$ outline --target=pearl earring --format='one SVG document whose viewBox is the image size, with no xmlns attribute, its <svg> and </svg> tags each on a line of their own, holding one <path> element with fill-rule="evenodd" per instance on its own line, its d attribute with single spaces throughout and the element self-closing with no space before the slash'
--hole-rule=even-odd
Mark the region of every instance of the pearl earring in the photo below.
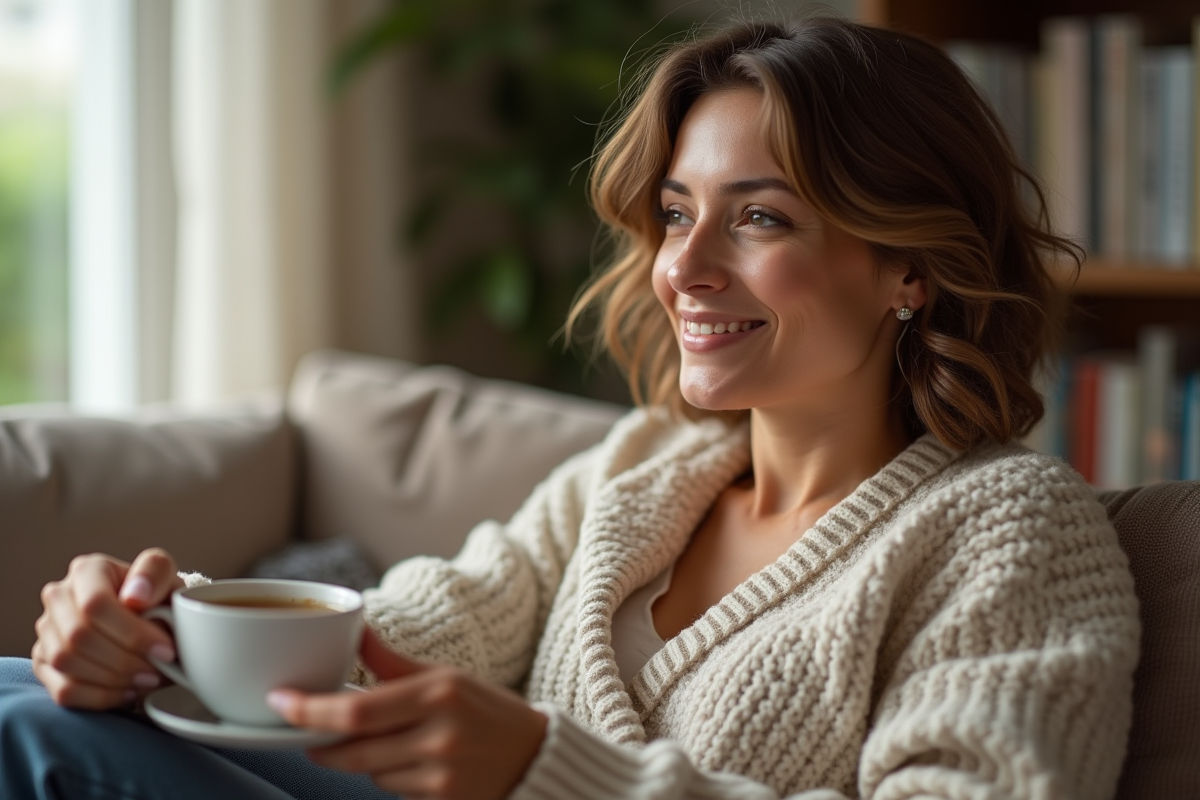
<svg viewBox="0 0 1200 800">
<path fill-rule="evenodd" d="M 914 313 L 913 310 L 906 306 L 899 309 L 896 313 L 897 318 L 902 321 L 907 321 L 911 319 Z"/>
</svg>

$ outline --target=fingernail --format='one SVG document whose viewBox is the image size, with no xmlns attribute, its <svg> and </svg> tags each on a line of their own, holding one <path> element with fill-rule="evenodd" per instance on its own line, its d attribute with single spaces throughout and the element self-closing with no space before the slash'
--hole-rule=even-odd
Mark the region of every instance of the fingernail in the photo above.
<svg viewBox="0 0 1200 800">
<path fill-rule="evenodd" d="M 148 655 L 152 658 L 164 662 L 173 662 L 176 658 L 176 654 L 174 648 L 166 644 L 159 643 L 153 645 L 149 648 Z"/>
<path fill-rule="evenodd" d="M 267 694 L 266 699 L 267 705 L 280 714 L 286 714 L 290 709 L 293 703 L 292 697 L 286 693 L 278 690 L 273 690 Z"/>
<path fill-rule="evenodd" d="M 155 688 L 161 684 L 161 677 L 156 673 L 143 672 L 136 674 L 133 678 L 133 684 L 137 687 L 147 689 Z"/>
<path fill-rule="evenodd" d="M 148 578 L 140 575 L 136 575 L 125 582 L 120 591 L 120 599 L 124 601 L 134 600 L 144 604 L 149 604 L 151 597 L 153 588 Z"/>
</svg>

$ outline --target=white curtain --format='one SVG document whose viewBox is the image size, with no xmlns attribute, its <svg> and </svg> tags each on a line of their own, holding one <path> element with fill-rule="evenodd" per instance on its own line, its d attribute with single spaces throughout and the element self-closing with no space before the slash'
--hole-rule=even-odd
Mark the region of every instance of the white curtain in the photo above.
<svg viewBox="0 0 1200 800">
<path fill-rule="evenodd" d="M 284 386 L 297 359 L 305 352 L 334 342 L 327 131 L 330 121 L 329 103 L 323 92 L 327 55 L 324 0 L 175 0 L 173 105 L 178 214 L 178 247 L 171 399 L 195 404 Z"/>
<path fill-rule="evenodd" d="M 82 411 L 119 412 L 149 401 L 204 403 L 285 387 L 297 358 L 311 349 L 336 344 L 337 297 L 332 293 L 330 139 L 335 109 L 323 89 L 334 36 L 329 32 L 330 0 L 77 0 L 82 44 L 72 135 L 71 398 Z"/>
</svg>

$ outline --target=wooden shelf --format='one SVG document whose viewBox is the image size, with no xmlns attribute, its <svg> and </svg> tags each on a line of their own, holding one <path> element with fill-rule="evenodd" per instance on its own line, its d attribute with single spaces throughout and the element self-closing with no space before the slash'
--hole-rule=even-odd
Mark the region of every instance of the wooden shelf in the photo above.
<svg viewBox="0 0 1200 800">
<path fill-rule="evenodd" d="M 1200 299 L 1200 270 L 1194 265 L 1137 265 L 1125 263 L 1088 260 L 1081 268 L 1077 282 L 1069 288 L 1072 294 L 1102 297 L 1113 296 L 1174 299 Z"/>
<path fill-rule="evenodd" d="M 1112 13 L 1137 13 L 1150 22 L 1148 34 L 1158 44 L 1181 44 L 1189 42 L 1192 22 L 1197 9 L 1194 0 L 1012 0 L 980 2 L 965 2 L 961 0 L 855 0 L 856 16 L 861 22 L 884 27 L 894 27 L 936 42 L 958 39 L 980 39 L 1036 47 L 1039 40 L 1041 22 L 1048 17 L 1068 15 L 1092 15 Z"/>
</svg>

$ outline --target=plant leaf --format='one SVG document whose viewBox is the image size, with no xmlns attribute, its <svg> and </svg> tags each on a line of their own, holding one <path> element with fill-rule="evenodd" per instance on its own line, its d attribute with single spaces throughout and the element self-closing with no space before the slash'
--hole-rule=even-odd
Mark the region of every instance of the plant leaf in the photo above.
<svg viewBox="0 0 1200 800">
<path fill-rule="evenodd" d="M 519 329 L 528 319 L 533 291 L 531 267 L 520 255 L 513 251 L 501 251 L 485 263 L 478 288 L 478 297 L 486 314 L 496 325 L 505 330 L 512 331 Z"/>
<path fill-rule="evenodd" d="M 329 74 L 329 86 L 332 94 L 340 94 L 351 80 L 378 57 L 385 55 L 398 46 L 424 38 L 433 28 L 435 20 L 433 9 L 428 3 L 410 0 L 394 3 L 389 11 L 353 36 L 345 46 L 339 48 Z"/>
</svg>

